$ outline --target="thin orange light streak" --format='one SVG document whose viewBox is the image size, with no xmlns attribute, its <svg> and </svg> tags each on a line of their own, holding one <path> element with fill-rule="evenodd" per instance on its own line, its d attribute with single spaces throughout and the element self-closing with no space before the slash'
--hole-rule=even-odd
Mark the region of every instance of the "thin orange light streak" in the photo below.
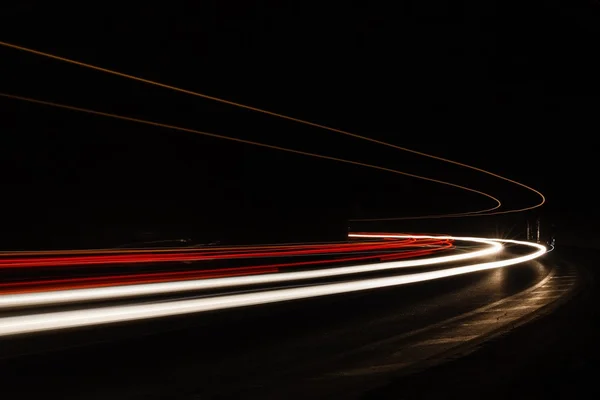
<svg viewBox="0 0 600 400">
<path fill-rule="evenodd" d="M 351 221 L 403 220 L 412 219 L 457 217 L 469 214 L 486 215 L 495 215 L 520 212 L 534 209 L 542 206 L 546 201 L 545 196 L 537 190 L 520 182 L 505 177 L 487 170 L 445 158 L 399 146 L 386 142 L 331 127 L 259 108 L 188 90 L 108 69 L 48 53 L 9 43 L 0 41 L 0 45 L 79 66 L 137 81 L 175 91 L 229 105 L 253 111 L 303 124 L 375 143 L 403 151 L 434 159 L 477 171 L 514 184 L 533 192 L 540 197 L 540 202 L 532 206 L 517 209 L 489 212 L 498 209 L 500 205 L 496 208 L 465 213 L 461 213 L 415 217 L 408 217 L 373 219 L 355 219 Z"/>
<path fill-rule="evenodd" d="M 380 170 L 449 186 L 481 195 L 493 200 L 496 204 L 494 207 L 482 210 L 481 212 L 491 211 L 497 209 L 501 206 L 501 202 L 496 198 L 486 193 L 463 186 L 440 180 L 426 177 L 397 170 L 350 160 L 292 149 L 228 136 L 212 133 L 151 121 L 114 114 L 46 101 L 3 93 L 0 92 L 0 96 L 7 98 L 29 102 L 44 105 L 101 116 L 133 122 L 154 126 L 223 139 L 246 144 L 307 156 L 350 164 Z M 465 212 L 464 215 L 469 215 L 474 212 Z M 438 217 L 443 218 L 443 215 L 430 217 L 434 218 Z M 448 215 L 455 216 L 460 214 L 449 214 Z"/>
</svg>

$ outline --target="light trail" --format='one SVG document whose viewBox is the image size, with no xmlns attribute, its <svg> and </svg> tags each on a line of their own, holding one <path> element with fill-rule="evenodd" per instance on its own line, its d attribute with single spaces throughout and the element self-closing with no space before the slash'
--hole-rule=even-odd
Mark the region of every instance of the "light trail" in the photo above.
<svg viewBox="0 0 600 400">
<path fill-rule="evenodd" d="M 274 251 L 296 249 L 303 248 L 308 249 L 327 248 L 333 248 L 337 246 L 359 246 L 364 243 L 358 242 L 351 243 L 343 242 L 337 242 L 317 243 L 310 242 L 306 243 L 294 243 L 263 245 L 242 245 L 220 246 L 202 246 L 170 247 L 166 248 L 162 247 L 156 248 L 108 248 L 67 250 L 11 251 L 0 251 L 0 257 L 9 257 L 14 256 L 18 257 L 27 256 L 46 256 L 83 255 L 143 253 L 163 253 L 187 251 L 190 252 L 222 252 L 231 253 L 243 251 L 269 249 Z M 405 239 L 404 244 L 414 243 L 417 239 Z M 395 242 L 400 243 L 400 241 Z"/>
<path fill-rule="evenodd" d="M 0 96 L 7 98 L 79 112 L 153 126 L 158 127 L 202 135 L 270 149 L 277 150 L 300 155 L 307 156 L 364 167 L 397 174 L 430 182 L 444 185 L 467 191 L 473 193 L 486 197 L 492 200 L 497 204 L 493 207 L 481 210 L 462 213 L 444 214 L 453 217 L 493 211 L 501 207 L 501 201 L 489 194 L 464 186 L 445 181 L 414 174 L 402 171 L 370 164 L 329 156 L 282 147 L 259 142 L 236 138 L 234 137 L 166 124 L 104 112 L 31 98 L 4 93 L 0 93 Z M 437 216 L 430 216 L 425 218 L 434 218 Z M 443 218 L 443 214 L 437 217 Z"/>
<path fill-rule="evenodd" d="M 409 238 L 448 240 L 471 243 L 487 246 L 482 249 L 466 253 L 420 259 L 414 259 L 332 268 L 327 268 L 315 270 L 244 276 L 159 283 L 120 286 L 84 289 L 5 295 L 0 296 L 0 309 L 61 304 L 134 297 L 195 291 L 287 282 L 330 277 L 415 267 L 422 267 L 469 260 L 498 253 L 502 250 L 502 244 L 497 241 L 483 238 L 440 236 L 389 235 L 386 237 L 396 239 L 411 239 Z M 374 238 L 383 237 L 371 235 L 363 237 Z M 361 237 L 354 234 L 349 237 Z"/>
<path fill-rule="evenodd" d="M 54 267 L 98 265 L 132 264 L 141 263 L 157 263 L 191 261 L 204 261 L 258 258 L 269 258 L 280 257 L 342 254 L 349 251 L 353 252 L 360 251 L 374 251 L 386 249 L 398 249 L 405 248 L 415 243 L 395 242 L 384 242 L 380 243 L 363 243 L 359 246 L 351 243 L 343 245 L 324 246 L 313 248 L 292 247 L 283 249 L 264 247 L 259 252 L 257 248 L 251 252 L 241 250 L 224 252 L 206 251 L 199 249 L 189 249 L 183 248 L 176 252 L 157 252 L 147 249 L 142 253 L 131 253 L 114 250 L 110 253 L 94 254 L 89 255 L 73 254 L 67 251 L 60 253 L 56 253 L 52 256 L 42 256 L 28 251 L 26 257 L 16 256 L 14 252 L 9 256 L 0 255 L 0 269 L 30 268 L 47 266 Z M 418 245 L 441 245 L 444 240 L 435 240 L 431 239 Z"/>
<path fill-rule="evenodd" d="M 489 175 L 521 187 L 538 195 L 541 201 L 532 206 L 516 209 L 491 212 L 484 210 L 462 213 L 413 217 L 382 218 L 372 219 L 355 219 L 351 221 L 366 221 L 399 220 L 455 217 L 474 214 L 479 215 L 495 215 L 520 212 L 534 209 L 542 206 L 546 201 L 545 196 L 539 191 L 531 187 L 512 179 L 500 175 L 487 170 L 449 159 L 429 154 L 350 132 L 305 120 L 232 101 L 185 89 L 180 88 L 109 69 L 44 52 L 6 42 L 0 41 L 0 46 L 6 47 L 49 58 L 59 61 L 109 74 L 182 93 L 237 107 L 302 124 L 374 143 L 406 152 L 448 163 Z"/>
<path fill-rule="evenodd" d="M 476 241 L 490 241 L 497 244 L 508 243 L 529 247 L 535 250 L 526 255 L 504 260 L 479 263 L 446 269 L 380 278 L 357 280 L 348 282 L 282 289 L 205 298 L 132 305 L 118 306 L 70 311 L 53 312 L 41 314 L 10 317 L 0 319 L 0 337 L 20 334 L 106 324 L 146 319 L 151 319 L 193 313 L 197 313 L 302 299 L 382 288 L 427 281 L 492 269 L 505 267 L 532 260 L 545 254 L 547 250 L 545 246 L 535 243 L 501 239 L 480 239 Z"/>
<path fill-rule="evenodd" d="M 512 240 L 416 235 L 366 234 L 351 234 L 350 237 L 358 238 L 414 240 L 424 238 L 485 244 L 486 248 L 468 253 L 422 259 L 391 261 L 395 257 L 404 257 L 398 252 L 379 257 L 388 261 L 377 264 L 366 264 L 306 271 L 279 272 L 277 264 L 238 268 L 228 276 L 211 275 L 226 272 L 204 271 L 205 275 L 193 275 L 194 271 L 182 281 L 175 277 L 176 273 L 163 273 L 165 281 L 156 281 L 154 276 L 145 280 L 125 283 L 123 276 L 107 276 L 96 278 L 119 286 L 101 287 L 84 285 L 77 288 L 47 287 L 41 292 L 0 295 L 0 310 L 21 307 L 62 305 L 97 300 L 111 300 L 194 291 L 297 281 L 328 277 L 347 276 L 355 279 L 348 282 L 313 285 L 281 289 L 273 289 L 241 294 L 224 294 L 205 298 L 65 311 L 0 318 L 0 336 L 137 320 L 241 307 L 374 289 L 432 280 L 512 265 L 535 259 L 548 251 L 544 245 Z M 497 203 L 495 207 L 482 210 L 459 213 L 410 217 L 353 219 L 349 221 L 377 221 L 443 218 L 507 214 L 534 209 L 546 203 L 542 193 L 524 184 L 480 168 L 304 120 L 148 80 L 0 41 L 1 45 L 126 78 L 326 130 L 481 172 L 519 186 L 533 192 L 541 198 L 540 203 L 525 208 L 497 211 L 501 206 L 501 201 L 486 193 L 453 183 L 374 165 L 191 129 L 109 113 L 8 94 L 0 93 L 2 97 L 106 117 L 207 136 L 307 156 L 380 170 L 453 187 L 487 197 Z M 197 254 L 183 254 L 163 248 L 154 252 L 135 249 L 123 253 L 110 250 L 101 257 L 84 251 L 75 257 L 61 258 L 0 260 L 0 268 L 53 266 L 59 260 L 67 265 L 119 264 L 141 262 L 192 261 L 213 259 L 225 255 Z M 379 278 L 361 279 L 357 274 L 365 272 L 383 271 L 412 267 L 424 267 L 488 256 L 499 252 L 504 242 L 536 249 L 527 255 L 499 261 L 486 262 Z M 229 254 L 226 258 L 282 257 L 305 254 L 329 254 L 328 249 L 300 252 L 295 251 L 258 254 L 253 252 Z M 285 266 L 319 264 L 323 261 L 280 264 Z M 366 260 L 370 257 L 347 257 L 340 261 Z M 131 274 L 126 278 L 137 279 L 144 274 Z M 11 251 L 0 256 L 17 254 Z M 50 284 L 48 280 L 34 283 Z"/>
<path fill-rule="evenodd" d="M 201 270 L 128 274 L 113 275 L 93 277 L 86 277 L 59 279 L 46 279 L 42 280 L 4 283 L 0 283 L 0 295 L 67 290 L 139 284 L 227 277 L 257 274 L 275 273 L 283 269 L 322 265 L 332 266 L 337 264 L 371 260 L 374 262 L 379 261 L 387 261 L 426 256 L 438 251 L 446 250 L 454 246 L 449 241 L 446 245 L 433 247 L 427 244 L 425 249 L 396 252 L 387 252 L 383 254 L 378 253 L 360 256 L 297 262 L 286 262 L 275 264 L 250 266 L 250 267 L 223 268 L 208 270 Z"/>
</svg>

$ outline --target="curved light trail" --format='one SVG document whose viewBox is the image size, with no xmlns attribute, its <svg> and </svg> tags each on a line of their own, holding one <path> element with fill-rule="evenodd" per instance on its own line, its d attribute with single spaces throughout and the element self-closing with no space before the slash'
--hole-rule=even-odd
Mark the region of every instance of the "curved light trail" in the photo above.
<svg viewBox="0 0 600 400">
<path fill-rule="evenodd" d="M 541 256 L 549 250 L 541 244 L 513 240 L 447 236 L 368 233 L 349 234 L 349 238 L 388 240 L 392 243 L 303 246 L 293 245 L 267 249 L 262 247 L 194 249 L 190 248 L 164 249 L 110 249 L 55 252 L 0 252 L 0 272 L 29 268 L 109 266 L 150 263 L 199 262 L 214 260 L 254 260 L 297 257 L 330 257 L 334 255 L 339 258 L 283 262 L 263 261 L 259 265 L 204 270 L 109 274 L 58 279 L 51 278 L 0 284 L 0 312 L 11 312 L 13 316 L 0 317 L 0 336 L 4 336 L 156 318 L 303 299 L 396 286 L 439 279 L 523 263 Z M 0 45 L 137 81 L 333 132 L 474 170 L 522 187 L 540 197 L 540 203 L 520 209 L 500 210 L 501 201 L 486 193 L 465 186 L 384 167 L 166 124 L 36 99 L 1 93 L 2 97 L 206 136 L 312 157 L 380 170 L 445 185 L 487 197 L 497 203 L 494 207 L 471 212 L 411 217 L 353 219 L 349 221 L 376 221 L 445 218 L 506 214 L 534 209 L 545 204 L 545 196 L 535 189 L 516 181 L 477 167 L 300 119 L 168 85 L 0 41 Z M 475 259 L 501 253 L 504 243 L 530 248 L 529 254 L 494 261 L 474 262 Z M 449 255 L 433 256 L 437 251 L 449 249 L 455 241 L 478 246 L 470 251 Z M 35 312 L 35 307 L 59 307 L 79 305 L 80 310 Z M 129 301 L 126 305 L 93 306 L 86 301 Z M 149 300 L 148 296 L 187 294 L 185 299 Z M 313 283 L 312 279 L 339 277 L 346 281 Z M 191 293 L 204 290 L 222 290 L 216 294 L 207 291 L 202 298 L 190 298 Z M 33 308 L 28 314 L 14 315 L 19 308 Z M 388 275 L 375 278 L 361 275 L 372 272 Z M 420 250 L 399 249 L 404 246 L 423 246 Z M 278 288 L 259 287 L 258 285 L 287 284 Z M 253 288 L 243 293 L 234 293 L 244 288 Z M 281 269 L 298 267 L 302 269 L 287 271 Z M 416 272 L 406 268 L 421 268 Z"/>
<path fill-rule="evenodd" d="M 39 293 L 27 293 L 0 295 L 0 309 L 71 303 L 77 302 L 114 299 L 202 290 L 215 289 L 287 282 L 356 274 L 371 272 L 423 266 L 428 266 L 461 261 L 492 255 L 502 250 L 502 244 L 487 239 L 477 238 L 457 238 L 449 237 L 396 235 L 395 239 L 419 238 L 424 239 L 455 240 L 486 245 L 484 249 L 458 254 L 418 259 L 414 259 L 340 267 L 318 269 L 314 270 L 229 277 L 146 284 L 127 285 L 108 287 L 72 290 L 50 291 Z M 375 235 L 368 238 L 376 238 Z"/>
<path fill-rule="evenodd" d="M 472 241 L 476 243 L 495 244 L 485 251 L 492 249 L 496 252 L 505 243 L 528 247 L 533 250 L 526 255 L 495 261 L 491 261 L 379 278 L 357 279 L 346 282 L 325 284 L 279 289 L 272 289 L 240 294 L 234 294 L 192 299 L 96 308 L 86 308 L 81 310 L 50 312 L 41 314 L 25 315 L 0 318 L 0 336 L 7 336 L 28 333 L 113 323 L 194 313 L 309 298 L 388 287 L 438 279 L 491 269 L 500 268 L 532 260 L 547 253 L 546 247 L 540 244 L 513 240 L 451 237 L 454 240 Z M 371 238 L 403 238 L 407 235 L 375 234 L 356 234 L 352 237 Z M 364 268 L 368 270 L 386 269 L 380 264 L 354 266 L 346 268 Z M 242 280 L 253 279 L 258 277 L 238 277 Z M 426 265 L 425 260 L 414 260 Z M 342 274 L 343 268 L 338 269 L 338 273 Z M 143 288 L 153 285 L 138 285 Z M 183 282 L 172 283 L 177 286 Z M 305 271 L 315 273 L 320 271 Z M 98 291 L 103 289 L 93 289 Z"/>
<path fill-rule="evenodd" d="M 451 240 L 432 236 L 429 238 L 421 238 L 418 243 L 409 240 L 401 242 L 355 243 L 345 243 L 322 246 L 301 245 L 284 247 L 270 246 L 230 249 L 223 251 L 216 249 L 188 248 L 177 248 L 170 251 L 147 249 L 133 253 L 129 251 L 116 249 L 108 250 L 99 250 L 96 255 L 92 250 L 85 250 L 84 256 L 76 251 L 65 251 L 47 256 L 43 253 L 27 252 L 23 254 L 11 252 L 9 257 L 0 252 L 0 269 L 30 268 L 47 266 L 60 267 L 72 267 L 94 265 L 105 265 L 145 263 L 155 263 L 193 261 L 204 261 L 242 259 L 321 255 L 330 255 L 381 250 L 398 250 L 417 245 L 421 247 L 426 246 L 438 246 Z"/>
<path fill-rule="evenodd" d="M 17 271 L 21 268 L 34 268 L 38 274 L 48 275 L 47 268 L 99 266 L 112 266 L 125 271 L 125 273 L 105 273 L 100 276 L 78 276 L 58 279 L 49 278 L 0 283 L 0 295 L 17 294 L 115 286 L 178 281 L 262 274 L 279 272 L 284 269 L 290 269 L 320 266 L 326 267 L 359 262 L 378 262 L 429 256 L 437 252 L 446 251 L 455 247 L 451 240 L 423 239 L 417 241 L 413 239 L 388 241 L 341 244 L 332 244 L 324 246 L 298 245 L 293 252 L 290 246 L 280 247 L 274 246 L 256 247 L 254 253 L 235 251 L 231 252 L 215 251 L 191 251 L 191 258 L 186 248 L 179 249 L 179 253 L 168 253 L 169 258 L 154 258 L 151 250 L 146 249 L 145 254 L 126 254 L 131 259 L 124 263 L 122 258 L 115 258 L 113 253 L 83 257 L 68 257 L 60 256 L 37 258 L 12 258 L 1 268 L 11 271 Z M 131 273 L 125 266 L 134 263 L 142 263 L 146 266 L 151 265 L 161 265 L 167 262 L 178 262 L 182 260 L 181 256 L 188 261 L 195 261 L 192 269 L 187 268 L 182 271 L 173 271 L 171 267 L 165 271 L 138 273 Z M 217 268 L 210 262 L 218 260 L 238 260 L 265 260 L 259 265 L 236 267 L 225 267 Z M 202 268 L 206 262 L 211 269 Z M 273 259 L 283 259 L 275 264 Z M 320 258 L 316 260 L 305 260 L 314 257 Z M 84 267 L 83 271 L 89 274 L 88 269 Z M 293 261 L 300 258 L 306 261 Z M 41 259 L 43 263 L 33 262 Z"/>
<path fill-rule="evenodd" d="M 79 112 L 153 126 L 222 139 L 255 146 L 306 156 L 329 160 L 393 173 L 430 182 L 444 185 L 467 191 L 473 193 L 486 197 L 492 200 L 497 204 L 493 207 L 473 212 L 446 214 L 452 217 L 493 211 L 501 207 L 501 201 L 489 194 L 464 186 L 445 181 L 414 174 L 402 171 L 370 164 L 314 153 L 297 150 L 238 138 L 167 124 L 109 113 L 52 102 L 4 93 L 0 93 L 0 96 L 7 98 Z"/>
<path fill-rule="evenodd" d="M 495 215 L 522 212 L 540 207 L 546 202 L 545 196 L 537 190 L 520 182 L 505 177 L 487 170 L 456 161 L 403 147 L 379 140 L 297 118 L 231 101 L 197 92 L 180 88 L 105 68 L 40 51 L 6 42 L 0 41 L 0 46 L 6 47 L 49 58 L 59 61 L 109 74 L 155 86 L 190 95 L 237 107 L 306 125 L 374 143 L 406 152 L 448 163 L 480 172 L 516 185 L 536 194 L 540 198 L 539 202 L 532 206 L 517 209 L 498 211 L 493 211 L 500 207 L 500 203 L 497 208 L 461 213 L 413 217 L 404 217 L 377 219 L 356 219 L 352 221 L 406 220 L 410 219 L 441 218 L 454 217 L 470 215 Z M 426 180 L 432 181 L 428 177 Z"/>
<path fill-rule="evenodd" d="M 33 256 L 38 257 L 45 256 L 84 255 L 146 253 L 150 252 L 155 253 L 169 253 L 185 251 L 196 252 L 218 252 L 231 254 L 237 252 L 253 250 L 263 250 L 267 248 L 272 251 L 305 249 L 334 248 L 337 246 L 362 246 L 361 242 L 351 243 L 329 242 L 301 242 L 299 243 L 291 243 L 267 245 L 233 245 L 223 246 L 201 245 L 195 245 L 180 247 L 154 247 L 150 248 L 146 247 L 126 248 L 119 247 L 92 249 L 54 250 L 26 251 L 0 251 L 0 257 L 14 257 Z M 407 245 L 416 242 L 416 239 L 407 239 L 402 242 L 397 240 L 397 244 L 403 244 Z"/>
</svg>

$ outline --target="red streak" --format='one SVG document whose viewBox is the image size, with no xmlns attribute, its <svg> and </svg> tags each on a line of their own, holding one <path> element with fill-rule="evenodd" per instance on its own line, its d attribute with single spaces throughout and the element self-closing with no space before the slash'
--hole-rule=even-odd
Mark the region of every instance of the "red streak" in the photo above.
<svg viewBox="0 0 600 400">
<path fill-rule="evenodd" d="M 0 268 L 62 267 L 69 266 L 100 265 L 128 264 L 137 263 L 177 262 L 190 261 L 222 260 L 248 258 L 269 258 L 341 253 L 351 251 L 373 251 L 387 249 L 396 249 L 410 247 L 406 242 L 388 242 L 368 243 L 352 244 L 341 246 L 332 246 L 313 249 L 274 251 L 210 254 L 203 254 L 206 252 L 185 250 L 177 253 L 157 253 L 150 251 L 146 253 L 135 253 L 82 256 L 24 257 L 26 258 L 13 257 L 0 260 Z M 447 240 L 429 240 L 425 239 L 418 245 L 442 245 L 448 242 Z"/>
<path fill-rule="evenodd" d="M 345 257 L 333 260 L 317 260 L 297 262 L 288 262 L 276 264 L 206 270 L 146 273 L 142 274 L 110 275 L 106 276 L 43 280 L 0 284 L 0 294 L 10 294 L 76 289 L 123 285 L 130 284 L 153 283 L 175 281 L 238 276 L 256 274 L 275 273 L 281 268 L 328 264 L 330 265 L 364 260 L 387 261 L 422 256 L 454 247 L 450 240 L 440 240 L 437 247 L 379 255 L 375 254 L 363 256 Z M 386 249 L 390 246 L 379 246 Z"/>
</svg>

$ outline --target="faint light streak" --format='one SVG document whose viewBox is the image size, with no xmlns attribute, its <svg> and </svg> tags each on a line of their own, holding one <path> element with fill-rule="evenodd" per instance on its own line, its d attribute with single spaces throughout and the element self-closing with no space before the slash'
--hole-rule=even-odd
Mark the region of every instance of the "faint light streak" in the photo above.
<svg viewBox="0 0 600 400">
<path fill-rule="evenodd" d="M 478 211 L 465 212 L 464 215 L 469 215 L 475 213 L 481 213 L 495 210 L 501 207 L 501 201 L 489 194 L 470 188 L 445 181 L 380 166 L 349 160 L 331 156 L 322 155 L 258 142 L 212 133 L 151 121 L 88 109 L 46 101 L 3 93 L 0 93 L 0 96 L 13 99 L 75 111 L 122 120 L 191 133 L 262 147 L 296 154 L 345 163 L 397 174 L 440 184 L 456 188 L 478 194 L 488 198 L 496 202 L 496 206 Z M 443 214 L 436 216 L 429 216 L 432 218 L 444 218 Z M 445 214 L 455 217 L 462 214 Z"/>
<path fill-rule="evenodd" d="M 472 214 L 481 215 L 494 215 L 520 212 L 541 207 L 546 201 L 544 195 L 534 188 L 492 172 L 460 162 L 403 147 L 379 140 L 320 124 L 263 109 L 192 91 L 165 84 L 86 63 L 17 45 L 0 41 L 0 45 L 67 63 L 109 74 L 190 95 L 268 115 L 344 135 L 411 153 L 477 171 L 514 184 L 533 192 L 541 198 L 540 202 L 532 206 L 518 209 L 490 212 L 483 210 L 459 214 L 450 214 L 416 217 L 421 219 L 428 218 L 435 218 L 454 217 Z M 389 218 L 386 220 L 398 220 L 415 219 L 415 217 L 397 217 L 399 218 Z M 387 219 L 356 219 L 352 221 L 364 221 L 385 220 Z"/>
</svg>

